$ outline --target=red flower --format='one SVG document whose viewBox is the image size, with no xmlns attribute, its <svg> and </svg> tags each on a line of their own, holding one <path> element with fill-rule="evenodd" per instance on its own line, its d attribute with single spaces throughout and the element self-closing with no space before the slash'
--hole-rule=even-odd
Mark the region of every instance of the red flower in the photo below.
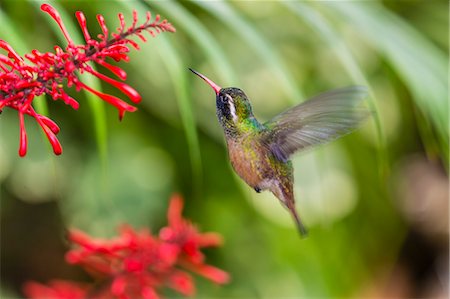
<svg viewBox="0 0 450 299">
<path fill-rule="evenodd" d="M 6 56 L 0 53 L 0 113 L 5 106 L 18 110 L 20 125 L 20 139 L 19 156 L 25 156 L 27 149 L 27 138 L 24 123 L 24 114 L 32 116 L 43 129 L 53 148 L 54 153 L 58 155 L 62 153 L 62 149 L 56 135 L 59 131 L 59 127 L 47 117 L 37 114 L 32 105 L 35 97 L 44 94 L 48 94 L 55 100 L 61 100 L 76 110 L 79 106 L 78 102 L 67 94 L 63 88 L 64 83 L 69 87 L 74 86 L 77 91 L 84 89 L 96 95 L 105 101 L 115 106 L 119 111 L 120 120 L 126 111 L 133 112 L 136 108 L 114 96 L 102 93 L 88 86 L 79 80 L 77 75 L 87 72 L 114 86 L 127 96 L 132 102 L 137 103 L 141 100 L 141 96 L 130 86 L 98 72 L 93 69 L 90 63 L 94 62 L 108 69 L 121 80 L 126 80 L 126 73 L 120 68 L 105 61 L 108 57 L 118 61 L 129 61 L 128 53 L 131 47 L 139 49 L 138 44 L 129 37 L 136 36 L 145 42 L 144 32 L 148 32 L 153 36 L 163 31 L 175 32 L 174 27 L 165 20 L 161 21 L 158 14 L 152 23 L 149 11 L 146 20 L 141 26 L 137 25 L 138 19 L 136 10 L 133 14 L 133 22 L 130 27 L 126 27 L 123 14 L 118 15 L 120 25 L 116 32 L 110 34 L 102 15 L 97 15 L 97 19 L 102 30 L 102 34 L 98 35 L 98 40 L 91 38 L 87 28 L 85 16 L 82 12 L 76 12 L 76 16 L 87 44 L 81 45 L 75 45 L 65 27 L 58 12 L 51 6 L 47 4 L 42 4 L 41 9 L 49 14 L 58 24 L 68 43 L 65 50 L 55 45 L 55 53 L 41 53 L 35 49 L 24 57 L 32 64 L 27 64 L 6 41 L 0 40 L 0 49 L 6 50 Z"/>
<path fill-rule="evenodd" d="M 177 244 L 181 249 L 180 262 L 184 267 L 205 277 L 219 284 L 228 283 L 229 277 L 227 273 L 219 269 L 204 264 L 204 256 L 200 249 L 206 247 L 213 247 L 221 245 L 223 240 L 219 234 L 213 233 L 206 233 L 202 234 L 198 232 L 197 228 L 187 220 L 182 218 L 183 199 L 178 195 L 174 195 L 171 200 L 168 212 L 168 216 L 169 226 L 162 229 L 159 234 L 160 239 L 170 244 Z"/>
<path fill-rule="evenodd" d="M 229 281 L 229 274 L 205 263 L 205 257 L 200 250 L 205 247 L 221 245 L 222 239 L 218 234 L 212 233 L 201 234 L 194 225 L 182 218 L 181 214 L 183 202 L 180 196 L 174 195 L 171 200 L 168 213 L 169 225 L 161 230 L 159 236 L 154 236 L 146 229 L 136 231 L 126 225 L 121 228 L 119 236 L 109 240 L 95 239 L 77 230 L 72 230 L 69 235 L 69 240 L 76 246 L 66 254 L 66 259 L 68 263 L 81 265 L 92 276 L 104 287 L 98 290 L 92 285 L 88 292 L 90 298 L 114 298 L 129 299 L 142 298 L 146 299 L 159 298 L 157 291 L 163 287 L 169 287 L 184 295 L 194 295 L 195 287 L 192 277 L 187 270 L 197 273 L 218 284 L 223 284 Z M 26 292 L 33 298 L 37 298 L 35 293 Z"/>
<path fill-rule="evenodd" d="M 87 299 L 87 286 L 78 283 L 59 280 L 52 280 L 48 286 L 39 283 L 33 282 L 29 282 L 25 284 L 24 288 L 24 292 L 28 298 L 35 299 Z"/>
</svg>

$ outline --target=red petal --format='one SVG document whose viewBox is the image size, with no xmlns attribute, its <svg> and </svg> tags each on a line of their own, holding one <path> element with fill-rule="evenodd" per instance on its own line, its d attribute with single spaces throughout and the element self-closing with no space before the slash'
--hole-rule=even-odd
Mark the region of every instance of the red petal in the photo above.
<svg viewBox="0 0 450 299">
<path fill-rule="evenodd" d="M 140 47 L 138 43 L 130 39 L 127 39 L 126 42 L 132 46 L 137 50 L 140 50 Z"/>
<path fill-rule="evenodd" d="M 176 235 L 175 230 L 170 227 L 164 227 L 160 230 L 159 235 L 159 237 L 164 241 L 169 241 L 173 239 Z"/>
<path fill-rule="evenodd" d="M 14 50 L 6 41 L 2 40 L 0 40 L 0 48 L 1 48 L 5 49 L 8 53 L 8 57 L 12 58 L 14 59 L 16 63 L 23 61 L 23 60 Z"/>
<path fill-rule="evenodd" d="M 48 127 L 41 121 L 39 121 L 39 122 L 51 144 L 55 155 L 59 155 L 62 154 L 62 147 L 59 141 L 56 136 L 49 127 Z"/>
<path fill-rule="evenodd" d="M 24 284 L 23 290 L 27 297 L 33 299 L 44 299 L 42 298 L 51 299 L 82 299 L 86 298 L 87 292 L 87 286 L 76 282 L 67 281 L 59 280 L 53 280 L 47 285 L 46 285 L 31 281 Z"/>
<path fill-rule="evenodd" d="M 170 202 L 167 215 L 169 224 L 172 227 L 180 226 L 183 222 L 182 215 L 183 204 L 183 200 L 181 196 L 178 194 L 173 194 L 170 200 Z"/>
<path fill-rule="evenodd" d="M 87 25 L 85 16 L 81 11 L 77 11 L 75 14 L 81 29 L 82 29 L 83 34 L 86 41 L 87 42 L 89 42 L 91 39 L 89 32 L 87 28 Z"/>
<path fill-rule="evenodd" d="M 157 294 L 154 289 L 148 286 L 147 286 L 143 288 L 141 292 L 142 296 L 143 299 L 158 299 L 160 298 Z"/>
<path fill-rule="evenodd" d="M 59 14 L 51 5 L 47 4 L 42 4 L 41 6 L 41 10 L 48 13 L 52 18 L 56 21 L 65 37 L 69 44 L 73 44 L 73 42 L 68 33 L 65 27 Z"/>
<path fill-rule="evenodd" d="M 102 30 L 103 34 L 103 39 L 107 40 L 109 32 L 107 27 L 105 21 L 104 17 L 100 14 L 98 14 L 97 17 L 98 22 Z"/>
<path fill-rule="evenodd" d="M 27 149 L 27 137 L 24 122 L 24 116 L 22 112 L 19 112 L 20 130 L 20 139 L 19 156 L 23 157 L 26 155 Z"/>
<path fill-rule="evenodd" d="M 133 22 L 131 28 L 135 28 L 138 21 L 138 14 L 136 9 L 134 9 L 132 13 L 133 17 Z"/>
<path fill-rule="evenodd" d="M 23 287 L 23 291 L 26 295 L 29 298 L 33 299 L 38 298 L 36 299 L 43 298 L 50 298 L 48 299 L 56 298 L 55 291 L 53 290 L 49 287 L 45 285 L 36 282 L 30 281 L 26 283 L 25 283 Z"/>
<path fill-rule="evenodd" d="M 85 89 L 101 98 L 103 100 L 111 104 L 116 107 L 119 111 L 119 117 L 120 121 L 123 118 L 125 111 L 133 112 L 137 110 L 137 108 L 128 104 L 120 99 L 111 95 L 100 92 L 91 88 L 80 81 L 76 83 L 78 84 L 78 86 Z"/>
<path fill-rule="evenodd" d="M 181 249 L 178 244 L 171 244 L 167 242 L 163 242 L 159 247 L 159 253 L 158 258 L 167 265 L 174 265 L 176 262 L 178 258 L 181 251 Z"/>
<path fill-rule="evenodd" d="M 149 11 L 147 11 L 146 16 L 146 21 L 149 22 L 151 21 L 151 12 Z"/>
<path fill-rule="evenodd" d="M 65 259 L 68 264 L 76 264 L 80 262 L 82 257 L 79 252 L 71 251 L 70 251 L 65 254 Z"/>
<path fill-rule="evenodd" d="M 122 32 L 125 28 L 125 24 L 124 15 L 121 13 L 119 13 L 118 16 L 120 23 L 120 28 L 119 28 L 120 30 L 118 31 Z"/>
<path fill-rule="evenodd" d="M 206 233 L 198 235 L 197 240 L 197 245 L 200 247 L 208 247 L 219 246 L 223 244 L 223 238 L 220 234 L 214 233 Z"/>
<path fill-rule="evenodd" d="M 22 89 L 36 87 L 40 87 L 42 84 L 40 82 L 36 81 L 29 82 L 27 81 L 19 81 L 15 86 L 16 89 Z"/>
<path fill-rule="evenodd" d="M 70 241 L 88 249 L 93 250 L 97 248 L 98 247 L 97 240 L 96 240 L 92 238 L 88 235 L 81 231 L 76 229 L 71 229 L 69 232 L 68 238 Z"/>
<path fill-rule="evenodd" d="M 112 65 L 108 63 L 103 60 L 96 60 L 97 63 L 108 69 L 114 74 L 122 80 L 126 80 L 127 76 L 126 72 L 122 69 L 119 67 Z"/>
<path fill-rule="evenodd" d="M 124 276 L 119 276 L 114 279 L 111 285 L 111 293 L 116 296 L 120 296 L 124 294 L 126 288 L 127 282 Z"/>
<path fill-rule="evenodd" d="M 65 91 L 61 89 L 61 95 L 62 99 L 66 104 L 71 106 L 73 109 L 78 110 L 79 106 L 79 103 L 73 98 L 68 95 Z"/>
<path fill-rule="evenodd" d="M 194 284 L 190 275 L 184 272 L 180 271 L 175 271 L 169 278 L 169 286 L 182 294 L 186 296 L 192 296 L 195 292 L 195 288 Z"/>
<path fill-rule="evenodd" d="M 191 270 L 218 284 L 224 284 L 229 282 L 230 281 L 230 277 L 228 273 L 222 270 L 212 266 L 208 265 L 200 264 L 202 265 L 197 265 L 191 264 L 190 269 Z"/>
<path fill-rule="evenodd" d="M 117 81 L 94 70 L 90 69 L 89 70 L 85 70 L 102 80 L 112 85 L 120 90 L 132 100 L 133 102 L 138 103 L 140 102 L 142 98 L 138 92 L 130 86 L 124 83 Z"/>
<path fill-rule="evenodd" d="M 49 118 L 45 116 L 41 115 L 39 115 L 39 116 L 46 126 L 50 128 L 50 129 L 54 134 L 58 134 L 60 130 L 59 126 L 53 121 Z"/>
<path fill-rule="evenodd" d="M 129 258 L 124 260 L 124 267 L 126 271 L 131 272 L 140 272 L 144 270 L 145 268 L 145 264 L 140 260 L 136 258 Z"/>
<path fill-rule="evenodd" d="M 49 141 L 52 146 L 53 150 L 56 155 L 60 155 L 62 152 L 62 148 L 60 143 L 56 136 L 52 131 L 44 122 L 41 118 L 41 115 L 39 115 L 31 108 L 29 109 L 30 115 L 31 115 L 36 119 L 38 123 L 44 131 Z"/>
</svg>

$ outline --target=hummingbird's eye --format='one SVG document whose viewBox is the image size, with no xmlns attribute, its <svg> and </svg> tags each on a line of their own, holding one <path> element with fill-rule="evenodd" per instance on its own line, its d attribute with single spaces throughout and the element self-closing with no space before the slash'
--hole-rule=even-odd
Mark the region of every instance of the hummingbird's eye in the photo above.
<svg viewBox="0 0 450 299">
<path fill-rule="evenodd" d="M 231 95 L 227 94 L 225 94 L 225 96 L 223 100 L 224 103 L 232 103 L 233 101 L 233 97 L 232 99 Z"/>
<path fill-rule="evenodd" d="M 227 95 L 225 95 L 221 97 L 221 101 L 224 103 L 227 103 L 228 102 L 228 98 Z"/>
</svg>

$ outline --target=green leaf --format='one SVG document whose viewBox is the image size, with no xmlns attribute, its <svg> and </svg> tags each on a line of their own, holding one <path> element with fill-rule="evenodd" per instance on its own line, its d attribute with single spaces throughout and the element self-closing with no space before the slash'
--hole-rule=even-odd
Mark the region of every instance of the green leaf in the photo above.
<svg viewBox="0 0 450 299">
<path fill-rule="evenodd" d="M 212 65 L 225 82 L 230 82 L 236 78 L 236 75 L 226 55 L 214 37 L 205 27 L 200 21 L 181 5 L 177 2 L 171 1 L 145 1 L 146 3 L 163 11 L 175 26 L 177 28 L 181 27 L 184 33 L 188 34 L 200 47 L 208 57 Z"/>
<path fill-rule="evenodd" d="M 166 64 L 174 85 L 177 100 L 182 120 L 183 126 L 185 130 L 188 144 L 193 171 L 194 185 L 197 192 L 200 190 L 200 180 L 202 171 L 202 167 L 199 142 L 194 118 L 190 100 L 189 83 L 187 76 L 191 74 L 180 59 L 181 55 L 176 51 L 169 39 L 164 36 L 158 40 L 159 45 L 158 48 L 161 52 L 161 57 L 164 57 L 164 61 Z"/>
<path fill-rule="evenodd" d="M 201 7 L 219 19 L 234 31 L 236 35 L 240 37 L 243 41 L 246 41 L 265 62 L 273 73 L 274 77 L 278 79 L 286 91 L 292 103 L 296 103 L 301 102 L 304 98 L 301 90 L 291 74 L 290 70 L 279 56 L 277 51 L 272 46 L 255 28 L 252 24 L 239 15 L 228 3 L 215 1 L 196 1 L 198 2 L 192 2 Z"/>
<path fill-rule="evenodd" d="M 184 65 L 181 59 L 182 55 L 175 50 L 175 48 L 166 36 L 160 35 L 157 40 L 158 44 L 158 50 L 161 51 L 161 57 L 163 57 L 163 62 L 166 64 L 174 86 L 176 95 L 177 102 L 183 125 L 186 135 L 192 167 L 194 189 L 195 193 L 200 191 L 202 167 L 198 135 L 196 129 L 196 125 L 190 101 L 190 97 L 189 86 L 187 77 L 190 73 L 186 65 Z M 149 9 L 138 3 L 120 2 L 130 13 L 134 9 L 141 11 L 145 11 Z"/>
<path fill-rule="evenodd" d="M 352 79 L 357 82 L 368 87 L 369 91 L 369 108 L 374 112 L 373 117 L 378 137 L 379 158 L 378 156 L 380 170 L 379 171 L 380 175 L 385 175 L 389 168 L 387 156 L 386 142 L 383 130 L 383 126 L 379 116 L 379 110 L 377 104 L 376 97 L 370 84 L 363 71 L 359 66 L 351 52 L 346 45 L 342 36 L 338 34 L 324 17 L 306 3 L 298 2 L 281 2 L 285 5 L 295 14 L 301 18 L 306 24 L 310 26 L 326 44 L 326 47 L 333 50 L 336 56 Z"/>
<path fill-rule="evenodd" d="M 440 50 L 407 23 L 395 15 L 376 3 L 346 2 L 344 3 L 330 3 L 329 7 L 334 14 L 352 24 L 357 31 L 385 56 L 403 79 L 410 91 L 417 106 L 429 121 L 433 124 L 437 131 L 442 155 L 448 163 L 448 130 L 449 126 L 448 95 L 448 56 Z"/>
</svg>

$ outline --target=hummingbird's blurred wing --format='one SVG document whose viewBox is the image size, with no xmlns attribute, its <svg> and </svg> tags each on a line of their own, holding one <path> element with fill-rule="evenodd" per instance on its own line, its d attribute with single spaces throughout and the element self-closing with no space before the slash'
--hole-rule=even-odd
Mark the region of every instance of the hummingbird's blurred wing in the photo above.
<svg viewBox="0 0 450 299">
<path fill-rule="evenodd" d="M 269 130 L 265 131 L 262 136 L 263 141 L 277 158 L 282 161 L 287 161 L 292 154 L 297 151 L 306 149 L 318 144 L 322 144 L 329 141 L 351 132 L 364 119 L 370 114 L 368 110 L 360 105 L 362 101 L 367 95 L 367 88 L 362 86 L 351 86 L 326 92 L 283 112 L 264 124 Z"/>
</svg>

